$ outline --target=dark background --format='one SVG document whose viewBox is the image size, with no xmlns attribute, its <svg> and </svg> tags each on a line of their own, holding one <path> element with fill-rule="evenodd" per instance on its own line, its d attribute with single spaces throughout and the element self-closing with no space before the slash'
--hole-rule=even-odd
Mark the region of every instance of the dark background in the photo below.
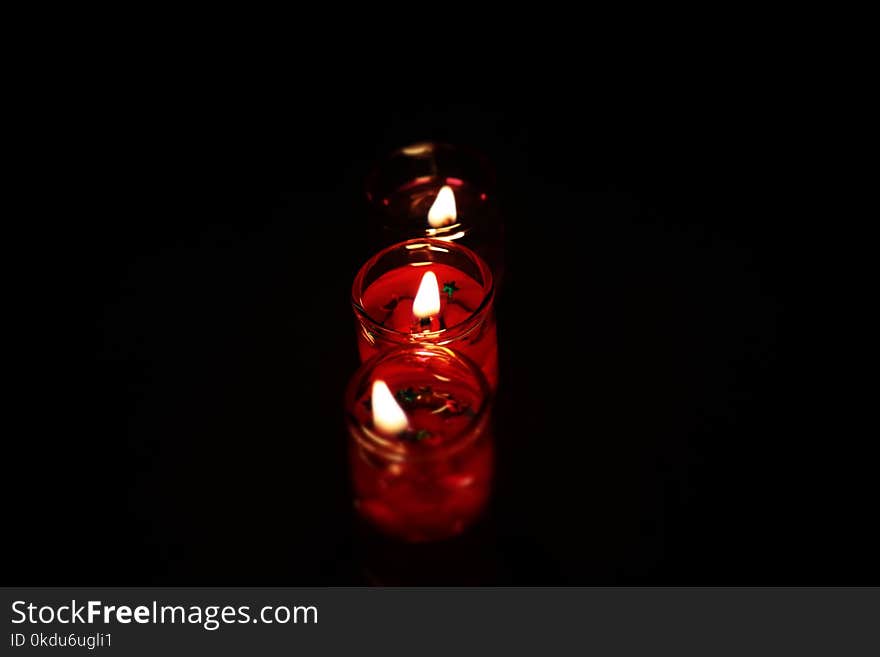
<svg viewBox="0 0 880 657">
<path fill-rule="evenodd" d="M 304 81 L 233 86 L 192 76 L 112 85 L 113 94 L 79 93 L 76 108 L 61 117 L 55 149 L 63 183 L 46 182 L 34 198 L 42 256 L 29 275 L 49 292 L 34 302 L 50 315 L 33 334 L 39 344 L 23 387 L 35 393 L 20 459 L 10 459 L 19 493 L 8 517 L 16 532 L 7 578 L 18 584 L 620 584 L 758 584 L 877 583 L 876 544 L 869 539 L 874 498 L 835 434 L 826 432 L 811 392 L 814 355 L 802 345 L 791 309 L 792 239 L 803 219 L 793 209 L 784 133 L 788 116 L 767 85 L 715 70 L 674 79 L 662 70 L 600 82 L 593 76 L 551 82 L 461 86 L 459 76 L 433 77 L 416 91 L 377 81 L 310 86 Z M 340 399 L 357 362 L 349 298 L 351 278 L 365 257 L 363 179 L 373 162 L 392 149 L 424 138 L 466 144 L 486 153 L 498 169 L 498 198 L 507 225 L 506 275 L 498 306 L 502 377 L 497 406 L 498 484 L 491 514 L 475 531 L 447 545 L 412 548 L 384 544 L 359 528 L 351 516 Z M 444 79 L 453 87 L 450 99 L 436 99 L 433 88 Z"/>
</svg>

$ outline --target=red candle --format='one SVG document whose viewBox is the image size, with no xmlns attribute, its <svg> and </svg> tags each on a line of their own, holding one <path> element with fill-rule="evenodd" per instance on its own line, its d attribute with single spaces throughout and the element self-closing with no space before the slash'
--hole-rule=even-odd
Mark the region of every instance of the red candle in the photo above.
<svg viewBox="0 0 880 657">
<path fill-rule="evenodd" d="M 502 263 L 502 225 L 495 202 L 495 170 L 485 157 L 472 150 L 439 143 L 426 142 L 408 146 L 392 153 L 374 168 L 367 180 L 366 189 L 372 212 L 371 245 L 379 248 L 391 242 L 425 237 L 461 242 L 475 251 L 488 262 L 498 281 Z"/>
<path fill-rule="evenodd" d="M 416 343 L 428 343 L 448 346 L 465 354 L 480 365 L 493 388 L 497 383 L 498 356 L 494 311 L 494 293 L 493 278 L 488 265 L 473 252 L 459 244 L 437 240 L 412 240 L 388 247 L 369 260 L 358 272 L 353 285 L 352 302 L 358 325 L 358 344 L 362 362 L 388 347 Z"/>
<path fill-rule="evenodd" d="M 346 397 L 347 420 L 350 436 L 350 463 L 357 511 L 369 523 L 384 533 L 411 542 L 438 540 L 460 534 L 481 515 L 489 498 L 493 469 L 493 445 L 489 430 L 490 388 L 482 372 L 472 361 L 446 348 L 426 345 L 390 349 L 364 364 L 351 380 Z"/>
<path fill-rule="evenodd" d="M 476 219 L 483 215 L 489 200 L 488 194 L 477 190 L 466 181 L 452 177 L 423 176 L 407 182 L 381 198 L 382 212 L 388 216 L 386 224 L 394 224 L 401 235 L 413 237 L 431 237 L 456 240 L 463 237 L 472 229 Z"/>
</svg>

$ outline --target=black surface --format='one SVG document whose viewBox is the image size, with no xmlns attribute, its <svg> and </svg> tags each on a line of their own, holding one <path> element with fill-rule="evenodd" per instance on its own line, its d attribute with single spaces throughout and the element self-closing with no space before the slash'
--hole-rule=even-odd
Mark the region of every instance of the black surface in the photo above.
<svg viewBox="0 0 880 657">
<path fill-rule="evenodd" d="M 799 393 L 809 386 L 793 343 L 785 281 L 792 225 L 766 113 L 746 112 L 754 97 L 702 90 L 698 97 L 658 82 L 575 98 L 540 89 L 469 96 L 451 103 L 344 91 L 291 98 L 253 90 L 238 98 L 197 90 L 134 95 L 92 121 L 68 168 L 69 184 L 55 191 L 70 211 L 46 223 L 52 322 L 41 323 L 39 364 L 32 369 L 37 400 L 17 470 L 25 490 L 10 519 L 17 531 L 8 579 L 21 584 L 353 584 L 376 583 L 579 584 L 606 583 L 856 583 L 878 579 L 867 532 L 872 499 L 847 492 L 848 478 L 806 436 L 815 425 Z M 471 144 L 496 162 L 507 229 L 507 274 L 498 304 L 502 378 L 497 409 L 499 480 L 492 512 L 482 526 L 451 545 L 410 548 L 381 545 L 361 532 L 351 518 L 341 414 L 342 391 L 357 362 L 349 297 L 351 278 L 366 255 L 360 251 L 361 185 L 370 163 L 393 147 L 426 138 Z"/>
</svg>

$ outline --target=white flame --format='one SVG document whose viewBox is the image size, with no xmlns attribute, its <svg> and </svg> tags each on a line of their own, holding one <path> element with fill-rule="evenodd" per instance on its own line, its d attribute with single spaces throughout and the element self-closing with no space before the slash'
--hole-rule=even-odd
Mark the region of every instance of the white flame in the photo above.
<svg viewBox="0 0 880 657">
<path fill-rule="evenodd" d="M 373 382 L 371 397 L 371 405 L 373 417 L 373 423 L 376 429 L 387 435 L 397 435 L 409 427 L 407 416 L 395 399 L 387 385 L 384 381 L 378 379 Z"/>
<path fill-rule="evenodd" d="M 428 221 L 431 227 L 436 228 L 444 226 L 452 223 L 456 220 L 457 216 L 455 197 L 452 188 L 445 184 L 440 190 L 428 212 Z"/>
<path fill-rule="evenodd" d="M 422 277 L 418 291 L 413 302 L 413 314 L 419 319 L 425 319 L 438 315 L 441 307 L 440 300 L 440 292 L 438 282 L 435 274 L 431 271 L 427 271 Z"/>
</svg>

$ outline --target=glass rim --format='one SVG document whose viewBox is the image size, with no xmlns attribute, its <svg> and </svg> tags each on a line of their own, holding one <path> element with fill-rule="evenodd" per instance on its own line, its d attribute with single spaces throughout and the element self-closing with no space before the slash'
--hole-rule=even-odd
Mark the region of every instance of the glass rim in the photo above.
<svg viewBox="0 0 880 657">
<path fill-rule="evenodd" d="M 352 284 L 351 301 L 356 317 L 373 333 L 386 336 L 390 341 L 401 344 L 428 342 L 441 345 L 467 337 L 485 321 L 494 299 L 495 291 L 494 279 L 489 265 L 472 250 L 460 244 L 447 240 L 432 238 L 416 238 L 396 243 L 383 249 L 366 261 L 359 269 Z M 383 326 L 368 313 L 361 302 L 364 293 L 363 282 L 368 272 L 384 257 L 391 252 L 402 249 L 413 251 L 423 245 L 430 250 L 447 251 L 457 249 L 476 265 L 483 280 L 484 293 L 481 302 L 467 318 L 451 326 L 435 331 L 426 331 L 418 333 L 411 333 Z"/>
<path fill-rule="evenodd" d="M 430 344 L 418 344 L 397 347 L 381 352 L 362 364 L 350 379 L 345 391 L 345 419 L 351 436 L 361 447 L 386 460 L 396 462 L 425 462 L 448 457 L 460 451 L 474 442 L 484 433 L 494 401 L 492 389 L 485 375 L 475 362 L 463 354 L 447 347 Z M 409 449 L 400 441 L 389 439 L 370 429 L 355 417 L 354 410 L 357 403 L 357 393 L 362 387 L 363 382 L 384 362 L 405 356 L 418 354 L 458 361 L 464 365 L 478 384 L 481 397 L 479 406 L 470 421 L 441 445 L 422 452 Z"/>
</svg>

